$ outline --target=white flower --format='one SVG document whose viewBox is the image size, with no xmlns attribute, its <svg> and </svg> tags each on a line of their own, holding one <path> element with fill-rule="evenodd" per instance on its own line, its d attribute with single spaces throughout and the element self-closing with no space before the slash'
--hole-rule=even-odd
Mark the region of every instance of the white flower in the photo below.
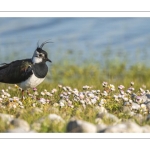
<svg viewBox="0 0 150 150">
<path fill-rule="evenodd" d="M 21 106 L 19 107 L 23 109 L 25 107 L 23 105 L 19 105 Z"/>
<path fill-rule="evenodd" d="M 46 104 L 46 100 L 44 98 L 40 98 L 41 99 L 37 101 L 41 102 L 39 103 Z"/>
<path fill-rule="evenodd" d="M 88 93 L 88 95 L 90 98 L 94 98 L 94 94 L 92 93 Z"/>
<path fill-rule="evenodd" d="M 48 96 L 52 96 L 53 95 L 49 92 L 46 92 L 47 97 Z"/>
<path fill-rule="evenodd" d="M 97 100 L 99 100 L 99 97 L 97 96 L 93 97 Z"/>
<path fill-rule="evenodd" d="M 59 104 L 62 108 L 63 107 L 66 105 L 61 101 L 60 100 Z"/>
<path fill-rule="evenodd" d="M 72 91 L 71 88 L 72 87 L 66 86 L 66 88 L 68 91 Z"/>
<path fill-rule="evenodd" d="M 105 90 L 102 94 L 104 96 L 108 96 L 108 94 Z"/>
<path fill-rule="evenodd" d="M 2 94 L 1 97 L 4 98 L 5 98 L 5 95 Z"/>
<path fill-rule="evenodd" d="M 122 90 L 120 90 L 120 94 L 123 95 L 126 93 Z"/>
<path fill-rule="evenodd" d="M 133 86 L 134 84 L 134 82 L 131 82 L 130 85 Z"/>
<path fill-rule="evenodd" d="M 141 104 L 141 108 L 144 108 L 145 110 L 146 106 L 145 104 Z"/>
<path fill-rule="evenodd" d="M 80 100 L 80 103 L 85 104 L 85 101 L 84 100 Z"/>
<path fill-rule="evenodd" d="M 66 91 L 67 91 L 66 87 L 63 87 L 63 90 Z"/>
<path fill-rule="evenodd" d="M 119 85 L 118 88 L 120 90 L 124 89 L 125 87 L 123 85 Z"/>
<path fill-rule="evenodd" d="M 44 90 L 45 94 L 47 91 L 45 88 Z"/>
<path fill-rule="evenodd" d="M 103 106 L 105 104 L 106 100 L 105 99 L 101 99 L 100 104 L 99 102 L 99 106 Z"/>
<path fill-rule="evenodd" d="M 95 91 L 97 92 L 98 95 L 100 92 L 100 90 Z"/>
<path fill-rule="evenodd" d="M 115 91 L 115 86 L 111 84 L 110 85 L 110 89 L 113 91 Z"/>
<path fill-rule="evenodd" d="M 34 95 L 39 95 L 37 91 L 36 92 L 35 90 Z"/>
<path fill-rule="evenodd" d="M 13 97 L 13 100 L 18 101 L 19 101 L 19 98 L 17 97 Z"/>
<path fill-rule="evenodd" d="M 9 101 L 13 101 L 14 99 L 13 98 L 9 98 Z"/>
<path fill-rule="evenodd" d="M 14 110 L 16 107 L 15 103 L 13 106 Z"/>
<path fill-rule="evenodd" d="M 89 86 L 86 85 L 84 86 L 83 87 L 84 90 L 89 89 Z"/>
<path fill-rule="evenodd" d="M 92 104 L 95 104 L 97 102 L 96 98 L 92 98 L 91 101 Z"/>
<path fill-rule="evenodd" d="M 44 96 L 46 94 L 43 92 L 41 92 L 41 95 Z"/>
<path fill-rule="evenodd" d="M 53 94 L 57 92 L 57 89 L 54 89 L 50 92 Z"/>
<path fill-rule="evenodd" d="M 59 88 L 62 88 L 62 85 L 58 85 Z"/>
<path fill-rule="evenodd" d="M 128 89 L 126 92 L 129 94 L 131 94 L 131 90 Z"/>
<path fill-rule="evenodd" d="M 96 94 L 96 90 L 94 90 L 90 91 L 94 94 Z"/>
<path fill-rule="evenodd" d="M 138 89 L 143 93 L 145 92 L 142 88 Z"/>
<path fill-rule="evenodd" d="M 122 97 L 122 99 L 125 101 L 127 101 L 130 100 L 126 97 Z"/>
<path fill-rule="evenodd" d="M 104 81 L 102 84 L 103 87 L 107 87 L 108 83 Z"/>
<path fill-rule="evenodd" d="M 80 99 L 84 99 L 84 94 L 83 93 L 79 93 L 79 97 Z"/>
</svg>

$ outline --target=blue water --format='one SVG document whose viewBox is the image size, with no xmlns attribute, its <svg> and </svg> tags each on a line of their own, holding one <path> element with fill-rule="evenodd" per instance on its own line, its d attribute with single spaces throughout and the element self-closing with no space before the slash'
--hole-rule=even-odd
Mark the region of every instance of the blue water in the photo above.
<svg viewBox="0 0 150 150">
<path fill-rule="evenodd" d="M 68 60 L 74 63 L 84 63 L 87 61 L 103 63 L 106 61 L 103 56 L 105 55 L 109 55 L 109 59 L 116 58 L 121 60 L 126 61 L 130 64 L 140 63 L 149 64 L 150 50 L 150 18 L 85 18 L 39 18 L 7 18 L 3 17 L 5 18 L 0 18 L 0 63 L 7 62 L 17 59 L 29 58 L 32 57 L 33 51 L 35 50 L 38 41 L 41 43 L 47 39 L 51 39 L 54 43 L 45 45 L 43 49 L 47 51 L 51 60 L 56 63 Z"/>
</svg>

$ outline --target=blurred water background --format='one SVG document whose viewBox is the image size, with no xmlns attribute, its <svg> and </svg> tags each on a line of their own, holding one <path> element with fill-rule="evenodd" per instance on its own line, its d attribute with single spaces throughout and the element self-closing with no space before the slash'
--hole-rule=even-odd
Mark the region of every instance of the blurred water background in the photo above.
<svg viewBox="0 0 150 150">
<path fill-rule="evenodd" d="M 46 18 L 39 17 L 31 18 L 8 18 L 4 17 L 0 19 L 0 63 L 12 61 L 18 59 L 28 58 L 32 57 L 33 52 L 37 46 L 37 42 L 41 43 L 46 40 L 51 39 L 54 43 L 45 45 L 43 49 L 48 52 L 49 56 L 53 63 L 59 63 L 67 61 L 71 63 L 79 65 L 84 64 L 88 62 L 95 63 L 95 62 L 103 65 L 107 60 L 112 61 L 114 60 L 125 61 L 129 66 L 134 64 L 141 63 L 149 66 L 150 48 L 150 18 L 104 18 L 106 17 L 98 18 L 71 18 L 65 17 L 56 18 L 58 17 Z"/>
</svg>

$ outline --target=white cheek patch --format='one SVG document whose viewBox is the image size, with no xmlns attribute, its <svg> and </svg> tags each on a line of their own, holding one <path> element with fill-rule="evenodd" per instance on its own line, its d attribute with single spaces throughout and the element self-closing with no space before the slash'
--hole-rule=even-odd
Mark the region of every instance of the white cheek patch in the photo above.
<svg viewBox="0 0 150 150">
<path fill-rule="evenodd" d="M 42 58 L 37 57 L 33 57 L 32 60 L 33 63 L 36 64 L 34 63 L 38 63 L 42 62 Z"/>
</svg>

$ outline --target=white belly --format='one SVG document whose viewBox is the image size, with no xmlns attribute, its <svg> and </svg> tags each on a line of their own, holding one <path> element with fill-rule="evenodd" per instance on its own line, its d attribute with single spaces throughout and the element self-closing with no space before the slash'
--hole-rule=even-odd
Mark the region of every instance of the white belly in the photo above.
<svg viewBox="0 0 150 150">
<path fill-rule="evenodd" d="M 28 88 L 34 88 L 40 84 L 45 78 L 38 78 L 33 74 L 30 78 L 25 81 L 24 81 L 17 85 L 20 87 L 24 90 L 26 90 Z"/>
</svg>

